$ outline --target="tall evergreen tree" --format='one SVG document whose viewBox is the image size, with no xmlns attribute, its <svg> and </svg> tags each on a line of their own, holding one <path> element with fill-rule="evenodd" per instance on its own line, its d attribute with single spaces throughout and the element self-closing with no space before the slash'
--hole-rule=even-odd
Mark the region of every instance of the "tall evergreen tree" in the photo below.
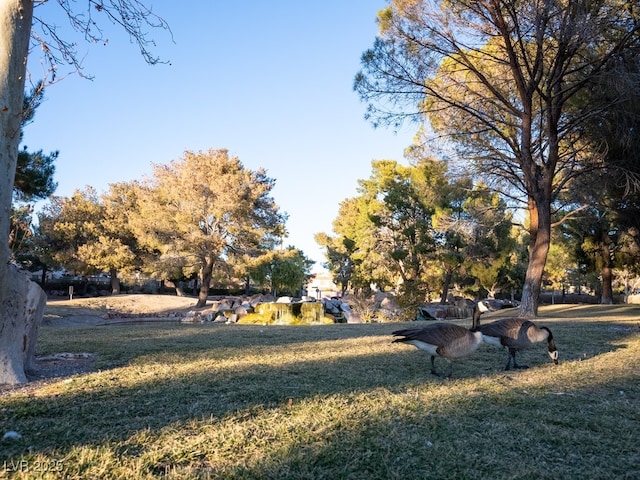
<svg viewBox="0 0 640 480">
<path fill-rule="evenodd" d="M 504 192 L 522 201 L 528 213 L 530 252 L 520 312 L 525 317 L 536 316 L 544 267 L 550 244 L 552 205 L 558 193 L 582 172 L 583 159 L 579 150 L 581 135 L 592 114 L 609 108 L 609 102 L 575 102 L 591 88 L 590 81 L 599 76 L 611 60 L 628 51 L 636 51 L 640 41 L 640 25 L 635 8 L 622 8 L 617 1 L 521 2 L 494 0 L 442 2 L 430 0 L 390 0 L 390 5 L 379 13 L 380 34 L 373 47 L 362 55 L 363 70 L 356 75 L 355 88 L 369 104 L 369 117 L 376 122 L 393 122 L 409 117 L 428 122 L 434 133 L 449 140 L 446 147 L 451 147 L 493 186 L 502 186 Z M 621 91 L 616 101 L 624 101 L 625 92 Z"/>
</svg>

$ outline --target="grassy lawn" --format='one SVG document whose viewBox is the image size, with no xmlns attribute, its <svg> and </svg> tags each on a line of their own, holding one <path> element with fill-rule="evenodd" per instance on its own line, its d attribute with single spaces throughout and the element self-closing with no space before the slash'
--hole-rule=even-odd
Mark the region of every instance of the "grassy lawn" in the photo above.
<svg viewBox="0 0 640 480">
<path fill-rule="evenodd" d="M 0 435 L 9 429 L 21 433 L 21 439 L 0 441 L 0 478 L 131 479 L 145 478 L 286 479 L 640 479 L 640 307 L 628 306 L 564 306 L 543 307 L 538 322 L 552 328 L 560 354 L 560 365 L 551 365 L 544 344 L 517 357 L 531 369 L 505 373 L 506 353 L 488 345 L 455 364 L 451 380 L 431 376 L 428 355 L 410 346 L 391 343 L 391 331 L 410 324 L 340 324 L 324 326 L 269 326 L 156 323 L 41 328 L 38 353 L 89 352 L 97 354 L 98 371 L 50 382 L 36 389 L 17 390 L 0 394 Z M 485 322 L 500 315 L 487 314 Z M 468 327 L 471 320 L 455 322 Z"/>
</svg>

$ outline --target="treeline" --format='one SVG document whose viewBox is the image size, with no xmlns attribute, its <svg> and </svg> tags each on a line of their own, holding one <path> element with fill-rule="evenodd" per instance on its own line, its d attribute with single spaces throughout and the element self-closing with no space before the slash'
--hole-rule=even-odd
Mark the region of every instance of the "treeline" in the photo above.
<svg viewBox="0 0 640 480">
<path fill-rule="evenodd" d="M 279 248 L 285 235 L 285 218 L 269 194 L 275 182 L 262 171 L 249 171 L 224 149 L 185 153 L 184 157 L 165 165 L 155 165 L 150 180 L 111 184 L 103 194 L 88 186 L 69 197 L 49 196 L 49 203 L 32 219 L 32 207 L 17 202 L 10 241 L 14 259 L 24 267 L 42 274 L 61 269 L 83 277 L 109 272 L 111 293 L 120 293 L 122 280 L 130 287 L 152 280 L 163 284 L 151 290 L 172 289 L 181 294 L 185 284 L 203 300 L 215 289 L 222 291 L 261 291 L 298 295 L 309 276 L 312 262 L 296 247 Z M 406 165 L 392 160 L 373 161 L 370 177 L 359 181 L 358 195 L 341 202 L 331 233 L 316 233 L 316 241 L 325 248 L 327 263 L 335 282 L 345 291 L 366 292 L 373 286 L 385 290 L 398 290 L 400 303 L 411 307 L 426 301 L 447 301 L 452 294 L 470 297 L 499 296 L 519 299 L 529 259 L 530 236 L 526 218 L 509 199 L 473 176 L 451 171 L 447 162 L 425 156 L 422 149 L 410 149 Z M 552 240 L 543 275 L 543 286 L 563 294 L 582 291 L 596 294 L 602 303 L 613 303 L 614 294 L 626 294 L 626 288 L 638 274 L 640 218 L 639 196 L 606 179 L 607 170 L 594 170 L 556 201 Z M 35 199 L 34 191 L 49 195 L 56 185 L 45 174 L 42 188 L 29 187 L 43 157 L 41 153 L 28 155 L 27 151 L 15 190 L 33 193 L 16 195 L 16 199 Z M 87 284 L 76 285 L 76 293 L 85 292 Z M 47 156 L 49 166 L 56 158 Z"/>
<path fill-rule="evenodd" d="M 204 305 L 212 287 L 248 288 L 252 285 L 279 293 L 300 292 L 313 264 L 301 251 L 292 247 L 280 249 L 285 233 L 286 214 L 281 213 L 270 194 L 275 182 L 262 170 L 252 171 L 245 168 L 237 157 L 231 157 L 225 149 L 201 152 L 186 152 L 184 157 L 166 164 L 154 164 L 152 177 L 146 180 L 111 184 L 106 192 L 100 194 L 91 187 L 75 191 L 71 198 L 51 196 L 47 205 L 37 215 L 37 223 L 17 235 L 21 240 L 12 244 L 14 257 L 18 262 L 32 271 L 64 269 L 78 275 L 90 275 L 102 272 L 110 272 L 112 293 L 120 292 L 120 279 L 133 281 L 141 277 L 170 282 L 176 285 L 186 281 L 198 282 L 198 304 Z"/>
<path fill-rule="evenodd" d="M 450 173 L 444 161 L 416 156 L 409 158 L 409 166 L 391 160 L 373 161 L 370 178 L 360 181 L 357 196 L 342 201 L 332 234 L 318 233 L 316 239 L 327 251 L 327 265 L 344 291 L 350 288 L 366 292 L 372 284 L 384 289 L 398 288 L 402 304 L 409 305 L 431 301 L 446 302 L 451 294 L 475 298 L 494 296 L 519 299 L 529 259 L 530 237 L 525 215 L 489 186 L 466 175 Z M 613 303 L 614 294 L 626 294 L 631 281 L 637 276 L 640 257 L 638 235 L 640 228 L 640 197 L 612 188 L 613 184 L 600 178 L 604 172 L 594 172 L 585 177 L 579 189 L 572 191 L 571 202 L 567 202 L 569 192 L 564 197 L 565 203 L 554 210 L 554 226 L 550 251 L 544 268 L 543 287 L 559 293 L 552 298 L 560 302 L 564 294 L 586 292 L 596 296 L 601 303 Z"/>
</svg>

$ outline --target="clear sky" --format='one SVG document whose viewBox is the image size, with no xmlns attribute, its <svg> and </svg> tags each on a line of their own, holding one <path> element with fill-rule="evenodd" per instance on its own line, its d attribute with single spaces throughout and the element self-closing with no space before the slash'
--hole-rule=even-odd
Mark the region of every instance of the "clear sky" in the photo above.
<svg viewBox="0 0 640 480">
<path fill-rule="evenodd" d="M 109 43 L 90 45 L 78 40 L 88 80 L 72 74 L 47 88 L 45 102 L 38 108 L 34 122 L 25 129 L 24 143 L 30 150 L 59 151 L 55 179 L 59 185 L 55 195 L 70 196 L 74 190 L 90 185 L 103 193 L 111 183 L 140 179 L 151 175 L 151 163 L 165 163 L 181 157 L 183 152 L 225 147 L 251 171 L 263 167 L 277 182 L 272 194 L 282 211 L 289 213 L 287 244 L 299 248 L 319 266 L 325 256 L 312 237 L 317 232 L 330 233 L 341 201 L 356 194 L 357 180 L 370 177 L 372 159 L 403 160 L 403 150 L 410 145 L 416 127 L 409 125 L 399 132 L 374 128 L 364 119 L 365 107 L 351 87 L 363 52 L 372 45 L 377 32 L 376 13 L 387 4 L 384 0 L 325 0 L 316 2 L 293 0 L 206 0 L 183 2 L 164 0 L 153 2 L 154 11 L 170 24 L 174 40 L 163 30 L 150 31 L 158 46 L 153 51 L 172 64 L 149 66 L 122 30 L 107 28 Z M 36 8 L 36 15 L 63 26 L 65 21 L 55 1 Z M 43 76 L 36 51 L 30 58 L 30 74 L 35 81 Z"/>
</svg>

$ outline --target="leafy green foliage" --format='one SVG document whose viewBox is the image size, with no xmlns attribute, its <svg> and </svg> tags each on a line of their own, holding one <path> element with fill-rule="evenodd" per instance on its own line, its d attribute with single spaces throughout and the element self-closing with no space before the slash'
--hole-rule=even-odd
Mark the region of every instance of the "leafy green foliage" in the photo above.
<svg viewBox="0 0 640 480">
<path fill-rule="evenodd" d="M 325 248 L 327 261 L 322 265 L 333 273 L 333 281 L 341 287 L 342 297 L 345 294 L 351 282 L 357 266 L 360 262 L 356 257 L 356 243 L 352 240 L 346 237 L 332 237 L 322 232 L 315 234 L 314 238 L 317 243 Z"/>
<path fill-rule="evenodd" d="M 47 155 L 41 150 L 30 154 L 25 145 L 18 153 L 14 185 L 14 201 L 22 202 L 43 199 L 54 193 L 58 185 L 53 179 L 55 168 L 54 163 L 57 159 L 59 152 L 55 151 Z M 22 141 L 24 127 L 33 121 L 37 109 L 41 104 L 44 98 L 44 87 L 41 80 L 33 87 L 29 93 L 24 95 L 20 137 Z"/>
<path fill-rule="evenodd" d="M 393 161 L 373 161 L 371 178 L 360 181 L 359 196 L 342 202 L 338 218 L 334 222 L 335 237 L 318 233 L 315 238 L 327 251 L 327 264 L 338 281 L 351 283 L 352 287 L 365 291 L 374 282 L 378 287 L 399 286 L 399 303 L 410 308 L 429 299 L 432 294 L 439 292 L 442 300 L 446 300 L 449 287 L 455 284 L 459 290 L 473 276 L 492 291 L 505 282 L 508 261 L 515 245 L 511 230 L 511 217 L 499 196 L 482 184 L 474 186 L 469 178 L 449 176 L 446 163 L 414 156 L 414 165 L 405 166 Z"/>
<path fill-rule="evenodd" d="M 42 150 L 30 153 L 25 145 L 18 153 L 13 189 L 13 201 L 9 237 L 9 245 L 12 259 L 17 262 L 24 268 L 35 270 L 44 266 L 40 260 L 42 253 L 36 251 L 38 246 L 34 243 L 32 222 L 33 206 L 30 202 L 46 198 L 54 193 L 58 185 L 54 181 L 55 165 L 58 155 L 58 151 L 45 155 Z M 44 91 L 41 81 L 29 93 L 24 96 L 20 136 L 22 141 L 24 127 L 33 120 L 37 108 L 43 100 Z"/>
<path fill-rule="evenodd" d="M 576 110 L 583 108 L 583 104 L 606 102 L 609 108 L 591 115 L 581 142 L 585 173 L 582 177 L 572 182 L 571 187 L 560 197 L 561 213 L 566 217 L 560 233 L 565 241 L 573 246 L 573 256 L 586 276 L 600 277 L 600 285 L 592 286 L 601 292 L 602 303 L 613 302 L 613 282 L 614 270 L 636 271 L 640 254 L 640 197 L 638 185 L 640 166 L 637 161 L 637 152 L 640 145 L 640 139 L 638 135 L 640 104 L 637 52 L 624 53 L 608 62 L 604 71 L 591 81 L 591 89 L 575 101 Z M 594 168 L 590 168 L 590 157 L 598 158 L 601 162 Z"/>
<path fill-rule="evenodd" d="M 285 295 L 298 296 L 303 288 L 305 282 L 309 276 L 314 262 L 305 257 L 303 252 L 293 247 L 282 250 L 273 250 L 265 253 L 254 260 L 253 265 L 249 270 L 251 278 L 256 282 L 258 286 L 262 285 L 267 287 L 273 295 Z"/>
<path fill-rule="evenodd" d="M 32 153 L 28 153 L 26 145 L 23 150 L 18 153 L 18 157 L 14 185 L 14 201 L 23 202 L 47 198 L 50 195 L 54 193 L 57 187 L 57 183 L 53 179 L 55 168 L 54 164 L 58 157 L 58 152 L 53 152 L 48 155 L 44 154 L 42 150 Z"/>
</svg>

